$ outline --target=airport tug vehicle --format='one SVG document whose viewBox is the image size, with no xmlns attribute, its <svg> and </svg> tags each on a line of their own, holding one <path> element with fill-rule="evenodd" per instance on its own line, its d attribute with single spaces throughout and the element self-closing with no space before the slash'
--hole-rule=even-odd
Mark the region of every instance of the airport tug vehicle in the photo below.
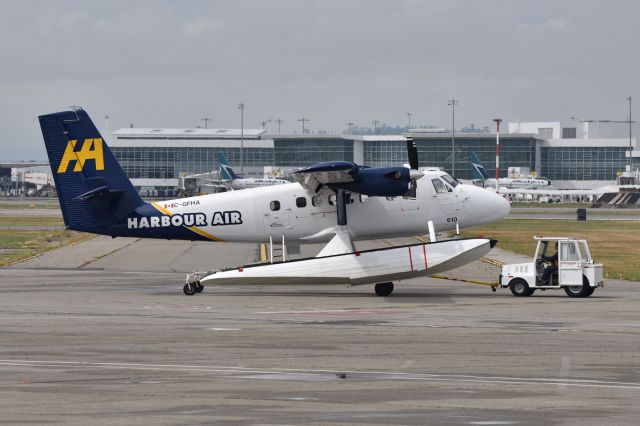
<svg viewBox="0 0 640 426">
<path fill-rule="evenodd" d="M 508 287 L 514 296 L 523 297 L 532 295 L 536 289 L 564 289 L 568 296 L 580 298 L 591 296 L 596 287 L 604 286 L 603 271 L 603 265 L 595 262 L 591 256 L 587 241 L 569 237 L 533 237 L 538 242 L 533 262 L 503 265 L 499 279 L 499 285 L 504 288 Z M 557 271 L 551 270 L 547 282 L 543 281 L 546 269 L 553 266 L 552 264 L 557 264 Z"/>
</svg>

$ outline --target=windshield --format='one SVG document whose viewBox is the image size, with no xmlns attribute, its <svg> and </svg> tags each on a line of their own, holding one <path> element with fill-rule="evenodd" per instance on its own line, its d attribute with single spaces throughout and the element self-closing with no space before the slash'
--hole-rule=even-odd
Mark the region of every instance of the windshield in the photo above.
<svg viewBox="0 0 640 426">
<path fill-rule="evenodd" d="M 437 179 L 432 179 L 432 182 L 435 189 L 437 193 L 447 193 L 448 191 L 446 186 L 441 180 L 436 178 Z"/>
<path fill-rule="evenodd" d="M 584 260 L 590 260 L 591 256 L 588 247 L 587 242 L 583 240 L 582 239 L 579 243 L 580 258 Z"/>
<path fill-rule="evenodd" d="M 443 179 L 454 188 L 460 183 L 449 175 L 448 174 L 444 174 L 442 177 L 442 179 Z"/>
</svg>

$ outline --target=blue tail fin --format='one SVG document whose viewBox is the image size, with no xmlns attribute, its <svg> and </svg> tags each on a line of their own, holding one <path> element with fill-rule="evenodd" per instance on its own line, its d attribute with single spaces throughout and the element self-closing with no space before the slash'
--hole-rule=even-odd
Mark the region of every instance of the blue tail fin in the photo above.
<svg viewBox="0 0 640 426">
<path fill-rule="evenodd" d="M 115 225 L 121 225 L 126 221 L 126 217 L 138 207 L 145 204 L 132 185 L 86 112 L 81 109 L 73 111 L 59 112 L 40 116 L 39 120 L 48 155 L 65 224 L 69 229 L 110 235 Z"/>
<path fill-rule="evenodd" d="M 240 178 L 233 170 L 229 165 L 222 151 L 218 153 L 219 161 L 221 166 L 220 173 L 222 180 L 232 180 Z"/>
<path fill-rule="evenodd" d="M 489 175 L 484 167 L 480 162 L 478 158 L 475 153 L 476 152 L 470 151 L 470 160 L 472 164 L 473 170 L 472 176 L 474 180 L 484 180 L 489 179 Z"/>
</svg>

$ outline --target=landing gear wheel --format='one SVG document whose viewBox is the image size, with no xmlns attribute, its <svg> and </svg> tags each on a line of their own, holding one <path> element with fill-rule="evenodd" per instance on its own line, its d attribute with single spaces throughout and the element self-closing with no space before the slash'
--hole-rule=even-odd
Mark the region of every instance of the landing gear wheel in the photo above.
<svg viewBox="0 0 640 426">
<path fill-rule="evenodd" d="M 535 289 L 531 289 L 525 280 L 517 278 L 511 281 L 509 287 L 513 295 L 517 297 L 527 297 L 532 295 Z"/>
<path fill-rule="evenodd" d="M 183 290 L 184 294 L 190 296 L 194 295 L 196 292 L 196 288 L 195 284 L 188 283 L 184 285 Z"/>
<path fill-rule="evenodd" d="M 201 293 L 203 291 L 204 287 L 199 281 L 196 281 L 194 284 L 196 294 L 197 293 Z"/>
<path fill-rule="evenodd" d="M 381 283 L 375 284 L 375 291 L 377 296 L 385 297 L 390 295 L 393 292 L 394 286 L 392 282 L 384 282 L 386 283 Z"/>
<path fill-rule="evenodd" d="M 590 296 L 594 292 L 594 288 L 590 286 L 587 278 L 583 276 L 583 285 L 574 286 L 570 286 L 564 287 L 565 292 L 569 297 L 578 298 L 585 298 Z"/>
</svg>

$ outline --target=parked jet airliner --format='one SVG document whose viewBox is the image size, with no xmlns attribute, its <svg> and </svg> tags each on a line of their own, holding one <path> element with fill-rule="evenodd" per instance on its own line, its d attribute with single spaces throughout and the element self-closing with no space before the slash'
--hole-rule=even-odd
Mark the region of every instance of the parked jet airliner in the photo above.
<svg viewBox="0 0 640 426">
<path fill-rule="evenodd" d="M 544 178 L 529 177 L 521 178 L 510 178 L 499 178 L 498 181 L 500 188 L 517 189 L 533 189 L 542 188 L 551 185 L 551 181 Z M 483 181 L 484 186 L 496 188 L 496 179 L 490 177 L 483 165 L 480 162 L 475 152 L 471 151 L 470 154 L 470 159 L 473 169 L 473 179 Z"/>
<path fill-rule="evenodd" d="M 258 187 L 291 183 L 288 181 L 283 179 L 271 178 L 245 178 L 236 174 L 229 164 L 226 158 L 221 151 L 218 156 L 220 164 L 220 180 L 233 190 L 237 190 Z"/>
</svg>

